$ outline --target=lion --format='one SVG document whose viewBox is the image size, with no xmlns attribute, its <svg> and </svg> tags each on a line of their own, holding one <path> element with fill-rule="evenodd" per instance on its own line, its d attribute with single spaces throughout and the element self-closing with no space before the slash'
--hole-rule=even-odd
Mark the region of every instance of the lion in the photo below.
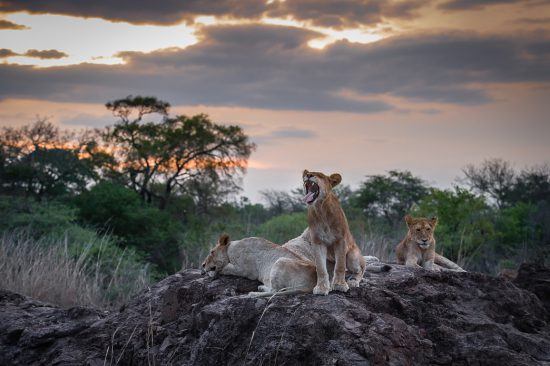
<svg viewBox="0 0 550 366">
<path fill-rule="evenodd" d="M 303 176 L 303 182 L 306 195 L 304 199 L 308 207 L 308 221 L 309 237 L 312 243 L 311 247 L 317 274 L 317 283 L 313 290 L 314 294 L 327 295 L 330 289 L 345 292 L 351 287 L 358 287 L 365 271 L 366 262 L 349 229 L 346 217 L 337 198 L 332 189 L 340 183 L 342 178 L 340 174 L 332 174 L 328 176 L 319 172 L 310 172 L 304 169 Z M 327 268 L 327 259 L 333 259 L 334 265 L 334 273 L 331 284 Z M 345 278 L 346 268 L 351 274 L 351 278 L 347 283 Z"/>
<path fill-rule="evenodd" d="M 230 241 L 229 236 L 225 234 L 220 236 L 217 244 L 211 251 L 202 264 L 202 272 L 214 277 L 219 274 L 238 276 L 260 281 L 263 285 L 258 287 L 259 292 L 250 292 L 250 296 L 272 295 L 278 293 L 292 294 L 301 293 L 311 293 L 316 283 L 316 274 L 315 265 L 289 250 L 262 238 L 252 237 L 234 241 Z"/>
<path fill-rule="evenodd" d="M 445 269 L 465 272 L 460 266 L 435 252 L 435 244 L 434 231 L 438 221 L 437 217 L 427 218 L 414 218 L 409 215 L 405 215 L 405 221 L 408 227 L 408 232 L 403 240 L 396 246 L 396 255 L 398 264 L 404 264 L 409 267 L 419 268 L 421 267 L 428 270 Z"/>
</svg>

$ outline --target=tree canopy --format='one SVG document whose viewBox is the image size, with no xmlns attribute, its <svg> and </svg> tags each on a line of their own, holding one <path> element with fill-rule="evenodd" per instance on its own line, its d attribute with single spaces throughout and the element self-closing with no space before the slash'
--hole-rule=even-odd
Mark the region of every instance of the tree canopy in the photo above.
<svg viewBox="0 0 550 366">
<path fill-rule="evenodd" d="M 208 174 L 210 179 L 232 178 L 245 171 L 248 159 L 255 146 L 239 126 L 218 124 L 211 121 L 207 115 L 201 114 L 190 117 L 182 115 L 169 117 L 169 104 L 152 97 L 130 97 L 110 102 L 105 105 L 119 120 L 112 126 L 101 132 L 101 136 L 116 162 L 111 173 L 116 173 L 148 203 L 157 198 L 160 208 L 164 208 L 175 189 L 184 189 L 187 182 Z M 160 120 L 154 121 L 144 120 L 158 114 Z"/>
</svg>

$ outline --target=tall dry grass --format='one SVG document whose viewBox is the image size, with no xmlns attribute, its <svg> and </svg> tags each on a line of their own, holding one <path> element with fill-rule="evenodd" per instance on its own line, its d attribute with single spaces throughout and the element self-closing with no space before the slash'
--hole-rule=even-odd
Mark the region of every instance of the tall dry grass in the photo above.
<svg viewBox="0 0 550 366">
<path fill-rule="evenodd" d="M 123 261 L 124 252 L 116 260 L 102 256 L 103 239 L 85 245 L 79 250 L 70 249 L 67 237 L 53 242 L 46 240 L 36 240 L 23 233 L 6 233 L 0 239 L 0 287 L 44 301 L 67 307 L 79 305 L 103 308 L 115 308 L 128 301 L 131 296 L 148 284 L 148 268 L 133 269 L 133 273 L 124 273 L 119 266 Z M 95 250 L 93 255 L 91 249 L 95 246 L 99 246 L 99 250 Z M 103 265 L 108 258 L 110 266 Z M 116 263 L 113 269 L 112 262 Z"/>
</svg>

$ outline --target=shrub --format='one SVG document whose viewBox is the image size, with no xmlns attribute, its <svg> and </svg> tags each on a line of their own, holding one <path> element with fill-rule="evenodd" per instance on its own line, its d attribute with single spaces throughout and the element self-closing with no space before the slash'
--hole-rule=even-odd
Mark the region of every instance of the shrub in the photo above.
<svg viewBox="0 0 550 366">
<path fill-rule="evenodd" d="M 298 213 L 284 214 L 274 217 L 260 225 L 257 230 L 256 235 L 257 236 L 263 237 L 275 243 L 283 244 L 287 241 L 300 235 L 308 226 L 307 219 L 307 214 L 303 211 Z"/>
<path fill-rule="evenodd" d="M 181 242 L 181 234 L 183 229 L 178 221 L 172 218 L 170 214 L 146 203 L 142 202 L 138 194 L 131 190 L 120 185 L 108 182 L 101 182 L 89 191 L 82 194 L 75 199 L 75 203 L 79 209 L 78 214 L 81 221 L 86 224 L 93 226 L 102 233 L 109 233 L 119 238 L 121 246 L 133 248 L 144 255 L 147 259 L 154 263 L 160 271 L 172 273 L 180 269 L 181 263 L 179 256 L 179 246 Z"/>
</svg>

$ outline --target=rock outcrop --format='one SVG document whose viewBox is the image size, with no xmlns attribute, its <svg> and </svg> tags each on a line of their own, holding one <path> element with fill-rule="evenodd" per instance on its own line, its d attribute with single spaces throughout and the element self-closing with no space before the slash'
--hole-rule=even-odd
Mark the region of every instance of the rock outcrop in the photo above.
<svg viewBox="0 0 550 366">
<path fill-rule="evenodd" d="M 225 365 L 424 365 L 550 365 L 550 340 L 549 311 L 537 296 L 550 294 L 550 283 L 540 280 L 531 292 L 517 285 L 530 289 L 528 277 L 517 283 L 477 273 L 435 273 L 396 266 L 388 273 L 372 274 L 361 285 L 345 294 L 281 296 L 268 299 L 248 298 L 245 293 L 257 289 L 257 282 L 235 277 L 223 276 L 213 279 L 201 275 L 198 270 L 186 270 L 165 279 L 140 294 L 117 312 L 108 313 L 92 309 L 80 308 L 62 309 L 6 291 L 0 291 L 0 365 Z M 525 269 L 535 274 L 548 269 Z"/>
</svg>

